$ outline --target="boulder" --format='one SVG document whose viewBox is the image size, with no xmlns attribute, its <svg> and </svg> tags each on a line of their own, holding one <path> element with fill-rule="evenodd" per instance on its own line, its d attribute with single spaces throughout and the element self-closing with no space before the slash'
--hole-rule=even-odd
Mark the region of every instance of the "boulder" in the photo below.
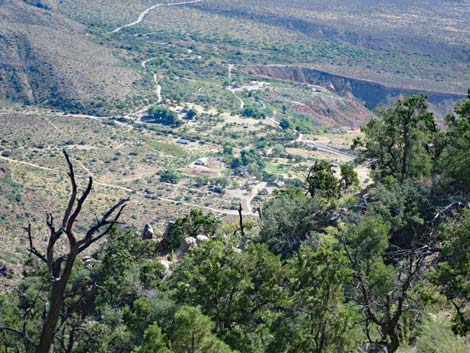
<svg viewBox="0 0 470 353">
<path fill-rule="evenodd" d="M 151 225 L 150 224 L 146 224 L 143 230 L 142 235 L 142 239 L 145 240 L 149 240 L 153 239 L 155 234 L 153 229 Z"/>
<path fill-rule="evenodd" d="M 8 269 L 5 265 L 4 266 L 0 266 L 0 277 L 6 277 L 4 278 L 12 279 L 13 277 L 12 273 Z"/>
<path fill-rule="evenodd" d="M 198 235 L 196 238 L 197 243 L 198 245 L 209 240 L 209 238 L 207 236 L 203 235 Z"/>
<path fill-rule="evenodd" d="M 183 240 L 178 250 L 177 251 L 177 258 L 179 259 L 185 256 L 189 248 L 194 247 L 196 247 L 198 243 L 197 244 L 197 239 L 193 237 L 188 237 Z"/>
<path fill-rule="evenodd" d="M 159 261 L 165 268 L 164 274 L 166 274 L 170 271 L 171 267 L 171 262 L 165 259 L 160 259 Z"/>
<path fill-rule="evenodd" d="M 82 262 L 86 268 L 91 268 L 97 262 L 98 262 L 97 260 L 89 256 L 85 256 L 83 257 L 82 258 Z"/>
</svg>

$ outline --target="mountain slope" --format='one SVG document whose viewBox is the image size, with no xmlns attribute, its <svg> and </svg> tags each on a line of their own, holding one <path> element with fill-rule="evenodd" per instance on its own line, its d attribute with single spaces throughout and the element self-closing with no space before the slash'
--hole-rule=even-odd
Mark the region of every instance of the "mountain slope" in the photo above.
<svg viewBox="0 0 470 353">
<path fill-rule="evenodd" d="M 83 26 L 49 10 L 15 0 L 5 0 L 0 2 L 0 96 L 7 101 L 11 101 L 30 104 L 45 104 L 67 110 L 93 110 L 100 111 L 100 101 L 107 102 L 109 107 L 134 95 L 137 91 L 134 82 L 139 80 L 139 75 L 133 69 L 123 66 L 122 62 L 114 56 L 112 50 L 92 41 L 91 37 L 86 34 Z M 44 7 L 51 8 L 52 4 L 48 3 Z"/>
</svg>

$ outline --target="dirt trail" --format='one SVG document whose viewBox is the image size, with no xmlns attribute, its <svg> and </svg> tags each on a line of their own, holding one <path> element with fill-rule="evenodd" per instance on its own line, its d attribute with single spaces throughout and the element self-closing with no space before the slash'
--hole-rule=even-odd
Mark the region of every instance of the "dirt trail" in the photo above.
<svg viewBox="0 0 470 353">
<path fill-rule="evenodd" d="M 254 209 L 254 208 L 252 204 L 253 199 L 257 196 L 260 190 L 267 187 L 267 183 L 265 182 L 260 182 L 260 183 L 256 185 L 253 187 L 248 195 L 248 197 L 242 200 L 242 207 L 244 211 L 250 211 Z"/>
<path fill-rule="evenodd" d="M 158 75 L 155 73 L 153 73 L 153 78 L 155 85 L 155 93 L 157 97 L 157 103 L 161 103 L 163 99 L 162 98 L 162 93 L 161 95 L 162 88 L 158 81 Z M 158 59 L 159 58 L 154 57 L 145 60 L 141 62 L 141 66 L 145 69 L 147 70 L 147 64 L 151 61 Z"/>
<path fill-rule="evenodd" d="M 202 1 L 203 0 L 195 0 L 191 1 L 188 1 L 172 3 L 164 4 L 156 4 L 148 8 L 141 13 L 136 21 L 130 23 L 123 26 L 117 28 L 113 30 L 110 34 L 116 33 L 122 30 L 122 29 L 134 26 L 142 22 L 148 13 L 156 8 L 166 6 L 178 6 L 192 4 L 198 3 Z"/>
<path fill-rule="evenodd" d="M 148 59 L 147 59 L 141 62 L 141 65 L 145 70 L 147 65 L 150 61 L 156 60 L 159 58 L 157 57 L 153 57 Z"/>
<path fill-rule="evenodd" d="M 185 205 L 186 206 L 200 209 L 204 209 L 210 211 L 221 214 L 232 215 L 238 215 L 238 211 L 234 210 L 217 209 L 212 207 L 204 206 L 192 203 L 184 202 L 172 199 L 161 197 L 157 197 L 158 200 L 169 203 Z M 247 211 L 252 210 L 249 206 L 251 202 L 258 192 L 261 187 L 261 183 L 254 188 L 250 194 L 249 198 L 244 200 L 247 203 L 243 206 L 244 210 L 243 215 L 251 215 L 252 213 Z M 98 185 L 111 188 L 120 189 L 134 194 L 145 195 L 145 193 L 138 191 L 125 187 L 113 184 L 98 182 L 100 181 L 95 181 L 95 184 Z M 96 178 L 89 169 L 84 166 L 80 161 L 76 161 L 85 171 L 88 174 L 96 180 Z M 144 177 L 144 175 L 141 176 Z"/>
<path fill-rule="evenodd" d="M 43 117 L 50 126 L 51 126 L 57 131 L 61 132 L 62 130 L 59 128 L 53 123 L 52 122 L 52 121 L 45 116 L 43 116 Z"/>
<path fill-rule="evenodd" d="M 229 90 L 237 99 L 238 101 L 239 99 L 240 105 L 240 109 L 243 109 L 245 105 L 243 100 L 237 95 L 233 89 L 229 88 L 226 89 Z"/>
<path fill-rule="evenodd" d="M 9 163 L 18 164 L 29 166 L 34 168 L 46 171 L 51 171 L 56 172 L 58 171 L 51 168 L 43 167 L 29 162 L 16 160 L 11 158 L 0 156 L 0 160 L 3 160 L 9 162 Z"/>
<path fill-rule="evenodd" d="M 158 82 L 158 77 L 156 73 L 154 73 L 153 76 L 154 81 L 156 85 L 155 91 L 157 98 L 157 102 L 160 103 L 162 102 L 162 97 L 161 92 L 162 88 L 160 84 Z"/>
<path fill-rule="evenodd" d="M 267 117 L 266 120 L 272 123 L 273 123 L 273 125 L 277 128 L 282 130 L 281 126 L 280 128 L 280 123 L 274 119 L 275 115 L 275 113 L 271 119 L 271 117 Z"/>
<path fill-rule="evenodd" d="M 164 202 L 175 204 L 178 204 L 194 208 L 202 209 L 225 215 L 238 215 L 238 211 L 234 210 L 219 209 L 211 207 L 199 205 L 193 203 L 183 202 L 176 200 L 161 197 L 157 197 L 157 200 Z M 104 183 L 97 180 L 96 179 L 91 171 L 87 168 L 79 161 L 76 160 L 77 164 L 90 176 L 94 178 L 94 184 L 100 186 L 119 190 L 138 195 L 145 196 L 145 193 L 140 191 L 134 190 L 130 188 L 114 184 Z M 50 172 L 59 173 L 66 173 L 63 171 L 45 167 L 29 162 L 17 160 L 11 158 L 0 156 L 0 161 L 3 160 L 10 163 L 17 164 L 25 165 L 34 168 Z M 253 213 L 244 211 L 243 214 L 247 216 Z"/>
<path fill-rule="evenodd" d="M 243 100 L 238 96 L 233 88 L 227 87 L 227 90 L 231 92 L 236 98 L 240 103 L 240 109 L 243 109 L 245 105 Z M 231 85 L 232 77 L 232 72 L 235 68 L 236 67 L 232 64 L 228 64 L 228 74 L 229 82 Z"/>
</svg>

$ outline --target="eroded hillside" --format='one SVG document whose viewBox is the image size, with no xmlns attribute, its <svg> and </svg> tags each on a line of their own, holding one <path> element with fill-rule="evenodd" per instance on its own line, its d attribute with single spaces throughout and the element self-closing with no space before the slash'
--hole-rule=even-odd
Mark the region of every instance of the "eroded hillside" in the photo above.
<svg viewBox="0 0 470 353">
<path fill-rule="evenodd" d="M 50 5 L 44 5 L 45 9 L 22 1 L 7 0 L 0 3 L 0 95 L 4 101 L 53 106 L 63 110 L 101 112 L 106 105 L 111 111 L 121 102 L 129 102 L 138 92 L 140 75 L 133 69 L 126 66 L 111 49 L 95 41 L 86 33 L 86 27 L 47 9 Z"/>
</svg>

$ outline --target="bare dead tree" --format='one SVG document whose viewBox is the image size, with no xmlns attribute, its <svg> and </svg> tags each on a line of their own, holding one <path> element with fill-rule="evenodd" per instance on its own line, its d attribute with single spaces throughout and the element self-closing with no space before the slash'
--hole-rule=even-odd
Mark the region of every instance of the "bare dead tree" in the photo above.
<svg viewBox="0 0 470 353">
<path fill-rule="evenodd" d="M 39 341 L 36 347 L 36 353 L 50 353 L 56 334 L 57 326 L 64 304 L 66 287 L 71 275 L 75 261 L 78 255 L 107 235 L 119 219 L 129 199 L 122 199 L 106 211 L 101 218 L 96 221 L 81 238 L 78 238 L 74 227 L 85 203 L 92 190 L 93 180 L 90 176 L 87 186 L 79 198 L 78 189 L 73 165 L 68 154 L 64 149 L 64 154 L 68 167 L 68 174 L 72 189 L 64 215 L 60 224 L 56 225 L 54 216 L 48 212 L 46 216 L 46 222 L 49 229 L 49 237 L 46 252 L 42 253 L 34 245 L 31 224 L 26 228 L 29 241 L 29 251 L 47 266 L 50 278 L 47 312 L 43 325 Z M 57 254 L 56 243 L 65 237 L 68 244 L 68 250 L 63 254 Z"/>
<path fill-rule="evenodd" d="M 260 206 L 256 208 L 255 212 L 258 214 L 259 220 L 262 220 L 263 216 L 262 218 L 262 207 Z"/>
<path fill-rule="evenodd" d="M 243 221 L 243 210 L 242 205 L 240 202 L 239 204 L 238 212 L 239 216 L 239 226 L 241 237 L 240 249 L 243 250 L 245 250 L 247 242 L 247 240 L 245 236 L 245 233 Z"/>
<path fill-rule="evenodd" d="M 243 221 L 243 210 L 242 205 L 240 202 L 238 210 L 239 216 L 239 225 L 242 238 L 244 238 L 245 235 Z"/>
</svg>

